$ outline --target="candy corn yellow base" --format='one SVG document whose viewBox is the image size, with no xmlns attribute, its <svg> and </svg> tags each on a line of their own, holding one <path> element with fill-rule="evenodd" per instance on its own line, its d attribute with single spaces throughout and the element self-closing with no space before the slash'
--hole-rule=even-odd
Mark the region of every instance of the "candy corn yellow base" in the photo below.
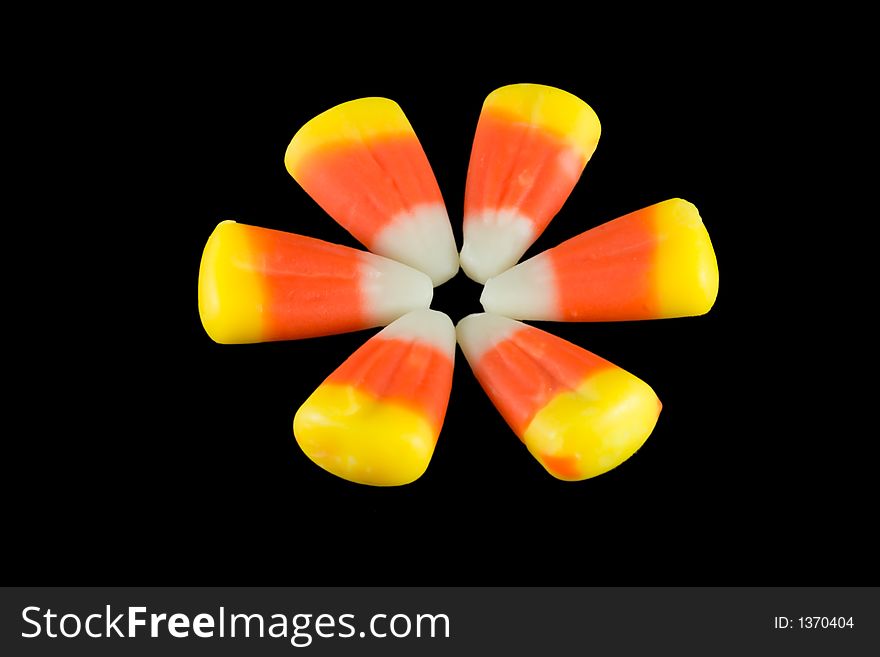
<svg viewBox="0 0 880 657">
<path fill-rule="evenodd" d="M 523 439 L 530 452 L 553 476 L 566 481 L 577 481 L 597 476 L 615 468 L 635 453 L 650 435 L 657 421 L 661 405 L 652 388 L 638 378 L 620 369 L 612 368 L 588 377 L 577 389 L 560 393 L 535 415 L 524 434 Z"/>
<path fill-rule="evenodd" d="M 490 111 L 500 111 L 521 122 L 534 124 L 566 140 L 572 146 L 578 149 L 584 159 L 589 159 L 595 150 L 598 142 L 601 130 L 599 120 L 594 111 L 583 101 L 569 92 L 549 86 L 537 84 L 522 83 L 502 87 L 492 92 L 485 101 L 485 107 Z"/>
<path fill-rule="evenodd" d="M 425 472 L 432 457 L 438 435 L 422 415 L 399 404 L 380 400 L 352 386 L 329 384 L 322 384 L 296 412 L 293 426 L 296 439 L 305 454 L 320 467 L 342 478 L 357 483 L 379 486 L 391 486 L 407 484 L 417 479 Z"/>
<path fill-rule="evenodd" d="M 673 199 L 654 205 L 653 220 L 657 234 L 662 236 L 657 252 L 658 261 L 656 266 L 658 309 L 659 316 L 670 318 L 703 315 L 710 310 L 716 299 L 719 286 L 719 275 L 716 257 L 707 231 L 697 209 L 693 204 L 682 199 Z"/>
<path fill-rule="evenodd" d="M 361 142 L 368 140 L 412 133 L 412 128 L 398 104 L 389 99 L 377 97 L 369 97 L 346 102 L 336 106 L 312 119 L 299 130 L 289 145 L 285 155 L 285 164 L 289 173 L 295 177 L 302 162 L 313 152 L 333 144 L 354 140 Z"/>
<path fill-rule="evenodd" d="M 220 223 L 210 237 L 204 250 L 200 266 L 198 298 L 200 316 L 205 330 L 214 341 L 223 344 L 255 341 L 255 337 L 263 333 L 263 324 L 260 310 L 264 304 L 263 289 L 259 276 L 248 264 L 251 260 L 251 247 L 245 234 L 234 221 L 225 221 Z"/>
</svg>

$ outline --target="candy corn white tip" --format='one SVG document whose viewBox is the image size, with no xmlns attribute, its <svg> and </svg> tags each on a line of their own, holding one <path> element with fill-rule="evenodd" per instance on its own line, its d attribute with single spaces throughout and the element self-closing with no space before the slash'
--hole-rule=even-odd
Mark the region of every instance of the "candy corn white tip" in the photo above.
<svg viewBox="0 0 880 657">
<path fill-rule="evenodd" d="M 463 226 L 464 242 L 460 257 L 462 268 L 470 279 L 483 284 L 490 278 L 514 266 L 535 238 L 533 223 L 513 210 L 501 210 L 496 212 L 486 211 L 466 218 Z"/>
<path fill-rule="evenodd" d="M 557 303 L 553 269 L 552 264 L 544 254 L 540 254 L 517 265 L 495 277 L 489 279 L 486 283 L 480 298 L 481 303 L 485 311 L 517 319 L 553 320 L 557 319 Z"/>
<path fill-rule="evenodd" d="M 456 327 L 457 340 L 467 360 L 472 363 L 478 362 L 483 354 L 526 325 L 519 322 L 502 316 L 489 313 L 475 313 L 461 319 Z"/>
<path fill-rule="evenodd" d="M 456 330 L 450 318 L 444 312 L 428 309 L 421 309 L 407 313 L 393 322 L 376 335 L 382 339 L 398 339 L 424 342 L 432 345 L 442 352 L 448 354 L 453 358 L 456 340 Z"/>
<path fill-rule="evenodd" d="M 425 204 L 397 216 L 377 235 L 370 248 L 376 253 L 406 264 L 428 274 L 435 287 L 452 278 L 458 272 L 459 262 L 458 253 L 445 205 L 439 204 Z"/>
<path fill-rule="evenodd" d="M 384 325 L 413 310 L 429 308 L 433 296 L 433 286 L 430 278 L 422 272 L 390 259 L 365 253 L 361 271 L 362 275 L 361 288 L 368 301 L 367 306 L 376 325 Z"/>
</svg>

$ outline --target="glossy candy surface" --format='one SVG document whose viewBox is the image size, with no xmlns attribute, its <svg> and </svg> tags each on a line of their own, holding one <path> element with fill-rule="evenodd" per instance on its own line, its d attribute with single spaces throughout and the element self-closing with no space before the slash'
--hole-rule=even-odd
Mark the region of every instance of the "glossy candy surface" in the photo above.
<svg viewBox="0 0 880 657">
<path fill-rule="evenodd" d="M 428 467 L 442 426 L 451 390 L 455 344 L 455 330 L 451 321 L 445 314 L 431 310 L 418 310 L 401 317 L 369 340 L 332 373 L 297 411 L 294 421 L 294 433 L 298 443 L 307 456 L 319 466 L 340 477 L 358 483 L 380 486 L 402 485 L 418 479 Z"/>
<path fill-rule="evenodd" d="M 662 406 L 653 390 L 641 380 L 609 362 L 565 340 L 517 321 L 496 315 L 481 313 L 463 318 L 457 327 L 457 339 L 478 380 L 500 413 L 531 453 L 552 476 L 569 481 L 581 480 L 605 473 L 629 458 L 648 438 L 657 421 Z"/>
<path fill-rule="evenodd" d="M 339 333 L 384 325 L 414 309 L 429 307 L 433 293 L 430 279 L 423 273 L 395 261 L 362 251 L 295 234 L 224 221 L 217 226 L 205 246 L 199 272 L 199 311 L 204 328 L 215 342 L 226 344 L 298 339 Z"/>
<path fill-rule="evenodd" d="M 459 267 L 457 250 L 444 202 L 432 170 L 420 142 L 399 105 L 386 98 L 363 98 L 338 105 L 312 119 L 297 132 L 287 149 L 285 162 L 288 172 L 324 210 L 357 239 L 373 252 L 402 262 L 427 273 L 437 286 L 454 276 Z"/>
<path fill-rule="evenodd" d="M 543 231 L 565 202 L 598 144 L 600 125 L 595 113 L 584 101 L 563 90 L 536 84 L 514 84 L 496 89 L 485 100 L 475 134 L 466 183 L 461 266 L 470 278 L 481 283 L 513 266 Z"/>
<path fill-rule="evenodd" d="M 310 120 L 293 136 L 284 158 L 288 172 L 322 208 L 372 252 L 361 251 L 297 235 L 224 221 L 218 225 L 205 247 L 199 273 L 199 313 L 207 333 L 218 343 L 237 343 L 298 339 L 386 325 L 337 368 L 296 411 L 292 430 L 303 453 L 321 468 L 351 482 L 377 486 L 407 485 L 422 476 L 430 464 L 449 402 L 457 341 L 483 389 L 511 428 L 546 471 L 560 480 L 577 481 L 604 474 L 632 456 L 644 444 L 657 423 L 662 405 L 651 387 L 625 370 L 569 342 L 516 320 L 611 321 L 669 318 L 707 313 L 718 293 L 718 269 L 713 247 L 696 207 L 678 198 L 665 201 L 593 228 L 522 263 L 516 264 L 564 204 L 599 142 L 600 124 L 591 107 L 570 93 L 540 84 L 514 84 L 494 90 L 485 100 L 476 129 L 467 176 L 461 254 L 457 250 L 444 203 L 426 155 L 401 107 L 387 98 L 364 98 L 338 105 Z M 456 275 L 459 267 L 484 287 L 480 299 L 486 312 L 467 316 L 455 328 L 447 315 L 430 309 L 433 288 Z"/>
<path fill-rule="evenodd" d="M 710 238 L 695 206 L 681 199 L 671 199 L 634 212 L 587 231 L 518 265 L 487 282 L 480 298 L 485 311 L 520 319 L 570 321 L 610 321 L 656 319 L 698 315 L 708 312 L 714 303 L 718 290 L 718 268 Z"/>
</svg>

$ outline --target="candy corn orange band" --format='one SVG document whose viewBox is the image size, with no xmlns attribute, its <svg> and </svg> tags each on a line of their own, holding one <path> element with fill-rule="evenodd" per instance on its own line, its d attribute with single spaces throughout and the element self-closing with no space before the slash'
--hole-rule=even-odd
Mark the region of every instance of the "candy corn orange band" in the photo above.
<svg viewBox="0 0 880 657">
<path fill-rule="evenodd" d="M 632 213 L 571 239 L 551 250 L 550 257 L 555 275 L 559 306 L 565 320 L 577 320 L 583 312 L 598 319 L 611 320 L 637 319 L 702 314 L 708 311 L 714 302 L 718 286 L 717 266 L 709 239 L 695 206 L 680 199 L 674 199 Z"/>
<path fill-rule="evenodd" d="M 671 199 L 629 214 L 592 229 L 536 256 L 488 281 L 481 298 L 485 310 L 517 318 L 572 321 L 612 321 L 667 318 L 705 314 L 712 307 L 718 292 L 718 268 L 710 239 L 695 206 L 681 199 Z"/>
<path fill-rule="evenodd" d="M 447 382 L 452 378 L 453 363 L 448 354 L 442 352 L 434 345 L 395 338 L 387 339 L 378 338 L 369 341 L 327 378 L 326 383 L 338 385 L 352 385 L 386 402 L 398 404 L 423 415 L 438 433 L 447 408 L 449 393 Z"/>
<path fill-rule="evenodd" d="M 661 408 L 660 402 L 647 384 L 609 362 L 575 345 L 543 331 L 500 316 L 479 314 L 466 317 L 458 326 L 459 342 L 478 380 L 498 410 L 535 457 L 552 475 L 564 480 L 579 480 L 605 473 L 631 456 L 651 434 Z"/>
<path fill-rule="evenodd" d="M 423 150 L 414 134 L 390 134 L 374 137 L 368 150 L 361 141 L 335 143 L 316 149 L 299 161 L 293 171 L 298 182 L 324 209 L 366 246 L 371 247 L 375 237 L 393 218 L 409 211 L 418 204 L 442 204 L 443 200 Z M 400 193 L 384 195 L 377 193 L 388 184 L 388 170 L 395 171 L 395 184 Z"/>
<path fill-rule="evenodd" d="M 412 312 L 395 321 L 365 344 L 328 377 L 299 409 L 294 420 L 294 435 L 305 454 L 319 466 L 340 477 L 359 483 L 384 486 L 406 484 L 420 477 L 428 466 L 443 423 L 451 389 L 455 339 L 454 327 L 448 317 L 436 311 L 421 310 Z"/>
<path fill-rule="evenodd" d="M 368 253 L 303 236 L 226 221 L 218 225 L 205 247 L 199 274 L 199 307 L 203 325 L 213 340 L 223 343 L 239 343 L 297 339 L 357 330 L 386 323 L 412 309 L 427 306 L 432 296 L 430 280 L 423 274 L 401 264 Z"/>
<path fill-rule="evenodd" d="M 549 334 L 532 327 L 523 327 L 504 339 L 483 355 L 475 367 L 476 376 L 515 433 L 522 438 L 533 417 L 562 391 L 576 389 L 584 379 L 614 365 L 562 339 L 555 339 Z"/>
<path fill-rule="evenodd" d="M 514 208 L 526 219 L 532 223 L 535 236 L 539 235 L 563 205 L 580 176 L 588 157 L 583 150 L 573 147 L 565 138 L 545 129 L 537 129 L 531 124 L 518 121 L 516 116 L 504 110 L 486 107 L 479 121 L 472 151 L 472 169 L 468 177 L 465 207 L 465 222 L 478 220 L 483 212 Z M 517 167 L 512 171 L 508 166 L 514 161 Z"/>
</svg>

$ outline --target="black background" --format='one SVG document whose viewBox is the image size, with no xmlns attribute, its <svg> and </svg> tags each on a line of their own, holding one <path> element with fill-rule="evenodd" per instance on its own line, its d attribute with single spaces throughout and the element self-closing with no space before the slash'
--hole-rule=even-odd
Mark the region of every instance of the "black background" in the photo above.
<svg viewBox="0 0 880 657">
<path fill-rule="evenodd" d="M 502 44 L 478 51 L 470 37 L 422 44 L 356 43 L 337 60 L 340 44 L 307 45 L 292 37 L 279 52 L 264 53 L 227 35 L 207 36 L 196 48 L 160 39 L 119 74 L 102 76 L 84 110 L 93 119 L 71 138 L 98 161 L 103 175 L 80 191 L 77 228 L 60 229 L 72 263 L 55 277 L 60 314 L 48 328 L 33 433 L 13 442 L 7 482 L 15 492 L 5 531 L 23 580 L 117 583 L 462 584 L 798 583 L 808 572 L 812 583 L 857 583 L 868 558 L 868 480 L 857 470 L 859 444 L 834 449 L 835 435 L 803 431 L 803 421 L 822 397 L 791 399 L 790 364 L 785 283 L 767 255 L 775 231 L 778 171 L 773 131 L 781 114 L 770 97 L 766 68 L 719 56 L 703 44 L 670 59 L 659 45 L 638 51 L 627 41 L 599 56 L 546 41 L 529 49 Z M 305 121 L 337 103 L 368 95 L 389 96 L 401 105 L 417 132 L 440 184 L 459 244 L 464 185 L 474 128 L 484 96 L 500 85 L 525 81 L 556 85 L 586 99 L 603 122 L 600 144 L 572 196 L 527 256 L 622 214 L 677 195 L 696 203 L 713 240 L 721 272 L 718 302 L 706 317 L 638 323 L 540 325 L 612 361 L 650 383 L 665 405 L 656 430 L 638 454 L 609 474 L 581 483 L 556 482 L 533 460 L 488 401 L 459 351 L 449 410 L 432 463 L 423 478 L 405 488 L 377 489 L 348 483 L 319 470 L 299 451 L 290 429 L 294 412 L 317 385 L 375 331 L 287 343 L 234 346 L 212 344 L 199 323 L 195 289 L 201 251 L 216 222 L 228 218 L 357 246 L 289 177 L 282 162 L 287 142 Z M 479 309 L 479 286 L 460 275 L 435 291 L 434 307 L 457 319 Z M 442 48 L 464 49 L 464 65 L 443 56 Z M 72 326 L 62 341 L 56 325 Z"/>
</svg>

